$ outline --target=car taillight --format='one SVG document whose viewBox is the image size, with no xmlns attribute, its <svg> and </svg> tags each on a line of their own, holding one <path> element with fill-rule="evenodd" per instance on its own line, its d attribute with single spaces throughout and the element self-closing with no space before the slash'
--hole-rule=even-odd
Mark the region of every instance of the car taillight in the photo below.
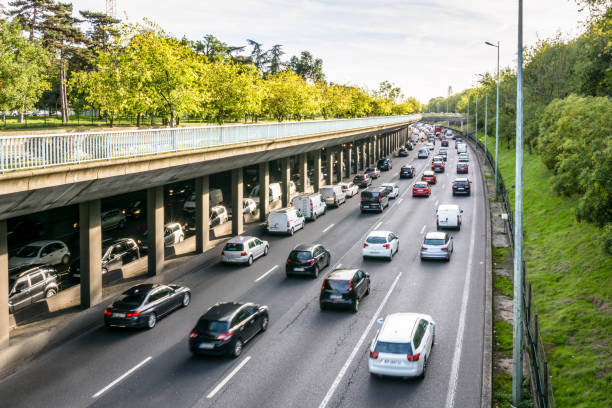
<svg viewBox="0 0 612 408">
<path fill-rule="evenodd" d="M 407 355 L 407 360 L 410 361 L 418 361 L 420 357 L 420 353 L 416 353 L 418 354 L 411 355 Z"/>
<path fill-rule="evenodd" d="M 423 251 L 427 250 L 427 247 L 421 246 L 421 250 Z"/>
<path fill-rule="evenodd" d="M 105 309 L 104 312 L 105 315 L 112 315 L 112 313 L 109 309 Z"/>
<path fill-rule="evenodd" d="M 384 244 L 383 247 L 386 248 L 390 248 L 390 244 L 386 243 L 388 244 Z"/>
<path fill-rule="evenodd" d="M 436 222 L 439 223 L 439 217 L 437 214 L 436 218 Z"/>
<path fill-rule="evenodd" d="M 291 263 L 291 259 L 287 259 L 287 263 Z"/>
<path fill-rule="evenodd" d="M 226 332 L 228 333 L 223 333 L 218 335 L 217 338 L 217 340 L 221 340 L 222 342 L 226 342 L 230 341 L 234 333 L 232 332 Z"/>
<path fill-rule="evenodd" d="M 364 248 L 368 247 L 368 245 L 369 244 L 365 243 L 363 245 Z"/>
<path fill-rule="evenodd" d="M 191 331 L 189 335 L 189 338 L 192 339 L 197 338 L 198 336 L 198 335 L 195 331 Z"/>
<path fill-rule="evenodd" d="M 290 227 L 290 221 L 287 221 L 287 227 Z"/>
<path fill-rule="evenodd" d="M 140 316 L 141 312 L 139 311 L 131 313 L 126 313 L 126 317 L 136 317 Z"/>
<path fill-rule="evenodd" d="M 311 259 L 306 262 L 309 264 L 313 264 L 317 261 L 315 259 Z"/>
<path fill-rule="evenodd" d="M 326 281 L 327 280 L 323 280 L 321 288 L 321 290 L 324 290 Z"/>
<path fill-rule="evenodd" d="M 448 251 L 448 247 L 444 247 L 440 249 L 443 251 Z"/>
<path fill-rule="evenodd" d="M 377 359 L 379 355 L 379 353 L 374 351 L 370 351 L 369 356 L 373 359 Z"/>
<path fill-rule="evenodd" d="M 246 251 L 242 251 L 240 255 L 242 256 L 246 256 L 247 255 Z"/>
<path fill-rule="evenodd" d="M 453 189 L 457 189 L 457 186 L 455 185 L 452 186 Z"/>
<path fill-rule="evenodd" d="M 349 292 L 352 292 L 353 290 L 353 286 L 352 281 L 353 280 L 349 281 Z"/>
<path fill-rule="evenodd" d="M 381 202 L 381 197 L 380 194 L 378 197 L 378 201 Z"/>
<path fill-rule="evenodd" d="M 313 208 L 313 204 L 311 202 L 310 204 L 310 210 L 314 209 Z"/>
<path fill-rule="evenodd" d="M 361 195 L 360 197 L 360 201 L 363 201 L 363 197 Z"/>
</svg>

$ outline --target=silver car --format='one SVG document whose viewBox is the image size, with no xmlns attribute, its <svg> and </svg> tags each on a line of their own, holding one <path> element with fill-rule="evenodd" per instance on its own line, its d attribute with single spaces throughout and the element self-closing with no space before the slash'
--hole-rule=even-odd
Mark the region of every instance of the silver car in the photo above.
<svg viewBox="0 0 612 408">
<path fill-rule="evenodd" d="M 112 209 L 101 214 L 101 224 L 103 230 L 108 230 L 116 228 L 120 229 L 124 228 L 126 222 L 126 218 L 125 211 L 117 209 Z"/>
<path fill-rule="evenodd" d="M 255 259 L 268 254 L 269 248 L 269 244 L 268 242 L 252 236 L 236 236 L 227 242 L 222 252 L 222 262 L 227 263 L 238 263 L 251 265 Z"/>
<path fill-rule="evenodd" d="M 428 232 L 425 236 L 423 243 L 420 249 L 420 256 L 421 260 L 430 259 L 441 259 L 446 261 L 450 261 L 450 258 L 453 251 L 453 237 L 444 232 Z"/>
</svg>

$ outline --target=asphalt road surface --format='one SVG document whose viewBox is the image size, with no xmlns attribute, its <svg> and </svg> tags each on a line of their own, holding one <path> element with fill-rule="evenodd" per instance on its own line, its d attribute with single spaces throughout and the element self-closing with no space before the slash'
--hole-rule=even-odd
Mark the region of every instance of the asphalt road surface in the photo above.
<svg viewBox="0 0 612 408">
<path fill-rule="evenodd" d="M 394 181 L 400 185 L 400 194 L 382 214 L 360 214 L 358 195 L 291 236 L 264 236 L 270 243 L 270 253 L 247 268 L 218 265 L 191 272 L 176 283 L 187 285 L 192 289 L 192 303 L 161 320 L 153 330 L 131 331 L 105 329 L 100 315 L 100 326 L 51 351 L 0 383 L 0 405 L 8 407 L 384 407 L 478 407 L 481 399 L 484 303 L 485 221 L 484 191 L 475 154 L 471 154 L 469 178 L 473 181 L 471 196 L 453 197 L 451 188 L 457 157 L 451 141 L 446 172 L 439 175 L 430 198 L 411 198 L 411 187 L 415 179 L 399 179 L 398 172 L 403 163 L 415 164 L 418 177 L 430 166 L 430 159 L 416 160 L 416 149 L 406 158 L 394 158 L 392 168 L 373 184 Z M 430 359 L 426 378 L 421 381 L 371 377 L 368 370 L 368 348 L 377 328 L 376 319 L 395 312 L 422 312 L 432 315 L 436 323 L 436 343 Z M 238 359 L 218 357 L 193 357 L 188 350 L 188 335 L 198 317 L 216 302 L 236 300 L 267 304 L 270 310 L 270 324 L 267 331 L 258 335 L 247 345 Z M 361 302 L 359 312 L 319 310 L 318 298 L 322 277 L 340 264 L 344 267 L 358 267 L 371 274 L 372 292 Z M 418 252 L 424 233 L 436 229 L 435 207 L 450 203 L 458 204 L 464 209 L 461 231 L 450 231 L 454 238 L 454 252 L 450 262 L 420 262 Z M 294 246 L 303 242 L 320 242 L 332 252 L 332 267 L 323 270 L 319 278 L 286 278 L 284 270 L 287 255 Z M 400 238 L 400 250 L 390 263 L 383 260 L 362 260 L 361 252 L 364 236 L 373 229 L 393 230 Z"/>
</svg>

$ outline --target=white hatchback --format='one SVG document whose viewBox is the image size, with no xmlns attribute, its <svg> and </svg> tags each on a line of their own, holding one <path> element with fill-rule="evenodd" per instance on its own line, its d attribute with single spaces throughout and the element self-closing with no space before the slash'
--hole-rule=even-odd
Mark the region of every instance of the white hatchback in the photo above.
<svg viewBox="0 0 612 408">
<path fill-rule="evenodd" d="M 363 244 L 362 255 L 364 259 L 371 257 L 382 257 L 387 258 L 390 262 L 392 259 L 394 254 L 398 252 L 399 248 L 399 238 L 392 231 L 372 231 L 367 237 Z"/>
<path fill-rule="evenodd" d="M 381 326 L 370 345 L 368 367 L 370 373 L 374 375 L 401 377 L 425 377 L 426 370 L 435 338 L 435 323 L 430 315 L 416 313 L 395 313 L 377 321 Z"/>
<path fill-rule="evenodd" d="M 343 183 L 339 183 L 339 185 L 342 189 L 342 190 L 346 195 L 346 197 L 352 197 L 358 193 L 359 189 L 357 185 L 352 182 L 341 182 Z"/>
<path fill-rule="evenodd" d="M 400 191 L 399 190 L 399 186 L 395 183 L 384 183 L 380 185 L 386 188 L 388 192 L 388 195 L 390 199 L 394 199 L 398 197 Z"/>
</svg>

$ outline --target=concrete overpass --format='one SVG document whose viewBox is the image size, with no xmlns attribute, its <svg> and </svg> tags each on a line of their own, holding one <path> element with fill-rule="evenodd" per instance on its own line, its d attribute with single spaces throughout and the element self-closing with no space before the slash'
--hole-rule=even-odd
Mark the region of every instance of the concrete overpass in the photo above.
<svg viewBox="0 0 612 408">
<path fill-rule="evenodd" d="M 271 124 L 70 134 L 23 137 L 0 137 L 0 275 L 0 347 L 7 346 L 9 337 L 7 219 L 18 216 L 74 204 L 79 208 L 81 276 L 81 306 L 90 307 L 100 302 L 102 292 L 100 199 L 107 197 L 147 189 L 148 271 L 154 275 L 163 273 L 164 245 L 163 237 L 164 217 L 163 185 L 194 178 L 196 197 L 196 252 L 202 252 L 207 248 L 209 237 L 209 175 L 231 170 L 232 206 L 235 211 L 243 206 L 243 167 L 257 164 L 260 183 L 259 212 L 261 219 L 265 219 L 269 211 L 269 161 L 281 160 L 282 192 L 282 206 L 288 206 L 290 197 L 289 185 L 290 177 L 289 158 L 296 156 L 301 175 L 307 175 L 309 154 L 314 164 L 314 190 L 318 191 L 321 182 L 333 183 L 351 175 L 352 171 L 374 166 L 377 159 L 387 155 L 407 141 L 407 125 L 421 119 L 420 115 L 392 117 Z M 232 217 L 232 234 L 240 234 L 243 230 L 243 217 Z M 302 176 L 299 190 L 305 193 L 307 178 Z M 326 163 L 326 170 L 321 169 L 322 157 Z"/>
</svg>

